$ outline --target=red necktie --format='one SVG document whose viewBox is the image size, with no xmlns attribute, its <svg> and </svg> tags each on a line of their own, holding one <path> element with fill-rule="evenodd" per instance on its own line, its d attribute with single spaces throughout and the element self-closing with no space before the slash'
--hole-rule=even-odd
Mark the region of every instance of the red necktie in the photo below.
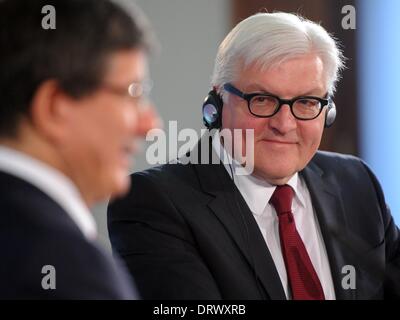
<svg viewBox="0 0 400 320">
<path fill-rule="evenodd" d="M 325 299 L 322 287 L 302 240 L 297 231 L 291 207 L 293 195 L 293 191 L 291 187 L 287 185 L 277 186 L 269 202 L 275 207 L 279 220 L 279 230 L 281 246 L 283 256 L 290 285 L 293 300 L 323 300 Z"/>
</svg>

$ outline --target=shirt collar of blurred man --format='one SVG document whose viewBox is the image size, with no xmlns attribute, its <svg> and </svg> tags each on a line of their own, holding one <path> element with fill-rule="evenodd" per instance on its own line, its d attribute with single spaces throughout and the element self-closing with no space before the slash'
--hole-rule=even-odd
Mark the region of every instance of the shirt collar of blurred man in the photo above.
<svg viewBox="0 0 400 320">
<path fill-rule="evenodd" d="M 0 145 L 0 171 L 5 172 L 28 182 L 42 191 L 49 196 L 64 209 L 79 228 L 88 240 L 93 241 L 97 235 L 97 228 L 93 216 L 84 202 L 78 190 L 71 180 L 59 171 L 50 166 L 27 155 L 10 148 Z"/>
</svg>

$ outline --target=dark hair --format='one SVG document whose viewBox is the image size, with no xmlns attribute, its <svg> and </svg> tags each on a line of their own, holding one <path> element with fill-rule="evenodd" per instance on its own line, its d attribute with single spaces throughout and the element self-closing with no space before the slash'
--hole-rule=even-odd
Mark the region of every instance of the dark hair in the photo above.
<svg viewBox="0 0 400 320">
<path fill-rule="evenodd" d="M 146 25 L 140 16 L 132 16 L 121 7 L 108 0 L 0 0 L 0 135 L 15 135 L 19 117 L 28 114 L 31 101 L 39 85 L 48 79 L 55 79 L 66 93 L 77 98 L 93 92 L 101 82 L 104 75 L 107 60 L 112 53 L 118 50 L 136 48 L 142 48 L 148 51 L 150 44 L 150 35 Z M 46 5 L 52 5 L 56 12 L 56 29 L 44 29 L 41 22 L 48 12 L 42 14 L 42 8 Z"/>
</svg>

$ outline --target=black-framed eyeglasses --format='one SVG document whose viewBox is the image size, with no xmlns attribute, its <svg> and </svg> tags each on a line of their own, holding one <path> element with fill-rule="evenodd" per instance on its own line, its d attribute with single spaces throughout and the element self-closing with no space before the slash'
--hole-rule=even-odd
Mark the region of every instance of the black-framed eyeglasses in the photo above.
<svg viewBox="0 0 400 320">
<path fill-rule="evenodd" d="M 100 89 L 103 89 L 108 91 L 114 94 L 124 97 L 129 97 L 137 99 L 148 96 L 152 88 L 153 84 L 151 80 L 148 79 L 141 82 L 135 82 L 131 83 L 128 87 L 122 88 L 115 85 L 113 85 L 109 83 L 104 83 L 99 86 Z"/>
<path fill-rule="evenodd" d="M 255 116 L 263 118 L 271 117 L 278 113 L 281 107 L 286 104 L 289 105 L 292 114 L 296 119 L 303 120 L 311 120 L 317 118 L 320 114 L 324 106 L 328 105 L 330 100 L 313 96 L 301 96 L 290 99 L 282 99 L 277 96 L 260 92 L 252 93 L 244 93 L 229 83 L 225 83 L 223 87 L 226 91 L 239 97 L 247 101 L 249 112 Z"/>
</svg>

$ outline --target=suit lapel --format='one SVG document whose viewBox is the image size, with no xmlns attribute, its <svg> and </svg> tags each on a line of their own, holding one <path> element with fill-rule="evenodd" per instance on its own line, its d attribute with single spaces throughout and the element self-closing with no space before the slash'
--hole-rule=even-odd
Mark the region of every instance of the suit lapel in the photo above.
<svg viewBox="0 0 400 320">
<path fill-rule="evenodd" d="M 337 299 L 355 299 L 355 290 L 345 290 L 342 285 L 343 276 L 342 271 L 343 266 L 348 265 L 351 260 L 346 254 L 346 239 L 348 239 L 348 232 L 346 218 L 340 196 L 338 193 L 339 187 L 335 185 L 332 181 L 325 177 L 323 172 L 315 163 L 311 162 L 301 173 L 305 180 L 310 193 L 313 205 L 317 216 L 321 231 L 327 251 L 330 266 Z"/>
<path fill-rule="evenodd" d="M 194 166 L 198 176 L 201 185 L 204 192 L 213 196 L 208 204 L 209 208 L 224 226 L 258 278 L 271 299 L 278 299 L 282 300 L 286 298 L 280 279 L 272 258 L 259 229 L 250 210 L 221 162 L 217 164 L 199 165 Z M 207 146 L 206 139 L 203 138 L 200 143 L 202 149 Z M 213 149 L 210 153 L 214 153 L 211 157 L 216 156 Z M 198 153 L 192 156 L 200 158 Z M 200 151 L 196 149 L 195 153 Z"/>
<path fill-rule="evenodd" d="M 251 263 L 257 276 L 260 280 L 270 298 L 276 300 L 286 300 L 286 296 L 277 270 L 274 262 L 264 238 L 261 233 L 258 225 L 251 211 L 239 191 L 235 185 L 234 190 L 236 194 L 236 208 L 232 209 L 235 211 L 240 210 L 244 220 L 245 220 L 244 225 L 249 246 L 248 249 L 250 253 Z"/>
</svg>

